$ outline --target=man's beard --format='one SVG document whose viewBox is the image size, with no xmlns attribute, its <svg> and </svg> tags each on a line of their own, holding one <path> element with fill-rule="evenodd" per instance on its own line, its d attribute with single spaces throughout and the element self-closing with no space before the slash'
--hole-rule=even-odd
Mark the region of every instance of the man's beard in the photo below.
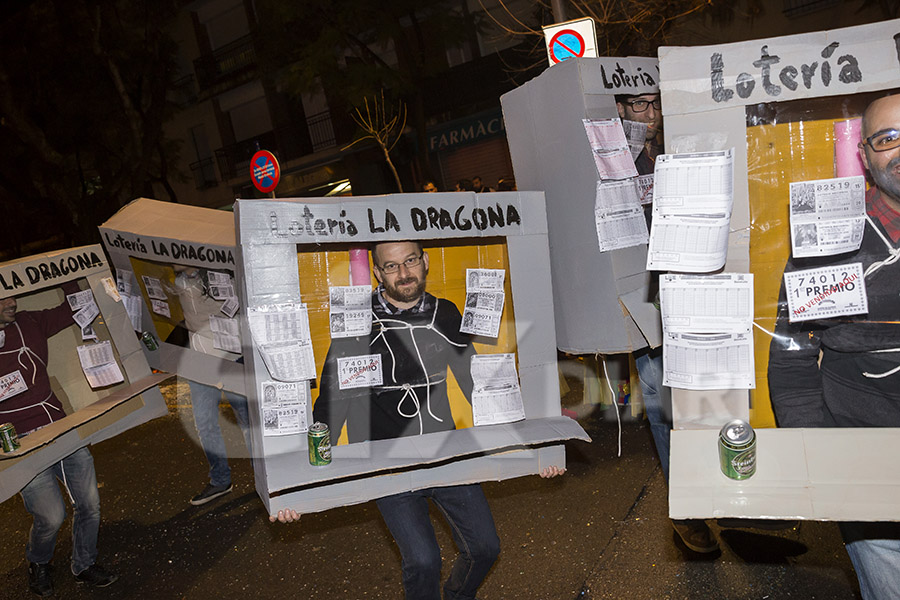
<svg viewBox="0 0 900 600">
<path fill-rule="evenodd" d="M 898 180 L 898 174 L 894 171 L 900 164 L 900 155 L 890 160 L 883 170 L 873 169 L 871 171 L 872 176 L 878 188 L 896 201 L 900 201 L 900 180 Z"/>
<path fill-rule="evenodd" d="M 425 291 L 425 280 L 417 278 L 416 276 L 411 275 L 406 278 L 395 280 L 392 284 L 385 281 L 384 285 L 388 296 L 398 301 L 407 303 L 416 301 Z M 398 286 L 409 283 L 415 283 L 415 285 L 401 290 Z"/>
</svg>

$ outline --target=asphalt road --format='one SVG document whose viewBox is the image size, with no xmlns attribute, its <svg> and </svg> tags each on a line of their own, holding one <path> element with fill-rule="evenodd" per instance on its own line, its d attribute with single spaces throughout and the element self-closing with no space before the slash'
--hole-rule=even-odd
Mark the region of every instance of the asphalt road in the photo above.
<svg viewBox="0 0 900 600">
<path fill-rule="evenodd" d="M 835 524 L 805 521 L 796 529 L 773 531 L 714 527 L 723 549 L 711 556 L 697 556 L 676 542 L 666 514 L 666 489 L 645 423 L 631 419 L 622 425 L 622 457 L 617 457 L 617 428 L 613 412 L 596 413 L 582 420 L 594 442 L 567 444 L 568 474 L 550 481 L 532 477 L 484 484 L 502 541 L 502 554 L 478 594 L 482 599 L 672 599 L 859 598 L 858 586 Z M 99 563 L 119 573 L 122 578 L 104 591 L 78 588 L 67 571 L 72 539 L 68 521 L 57 543 L 55 583 L 58 598 L 206 599 L 211 598 L 402 599 L 398 553 L 372 502 L 304 516 L 299 524 L 270 524 L 254 488 L 253 474 L 237 428 L 231 420 L 225 431 L 229 449 L 242 458 L 232 460 L 235 491 L 202 507 L 192 507 L 187 501 L 205 485 L 207 465 L 192 428 L 189 404 L 171 403 L 169 415 L 92 447 L 101 488 L 102 516 Z M 4 540 L 0 561 L 0 598 L 28 598 L 24 547 L 31 520 L 18 496 L 0 505 L 0 539 Z M 456 553 L 448 530 L 438 518 L 437 536 L 444 551 L 445 572 Z M 227 420 L 231 409 L 221 408 Z"/>
</svg>

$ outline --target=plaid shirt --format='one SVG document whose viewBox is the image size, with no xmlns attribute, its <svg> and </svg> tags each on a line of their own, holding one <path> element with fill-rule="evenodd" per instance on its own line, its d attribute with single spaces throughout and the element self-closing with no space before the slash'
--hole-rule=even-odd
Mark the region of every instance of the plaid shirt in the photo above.
<svg viewBox="0 0 900 600">
<path fill-rule="evenodd" d="M 868 191 L 866 197 L 866 204 L 867 214 L 872 218 L 878 220 L 892 241 L 896 244 L 900 239 L 900 214 L 890 206 L 886 202 L 877 187 L 872 186 Z"/>
<path fill-rule="evenodd" d="M 387 315 L 396 316 L 402 315 L 405 313 L 423 313 L 434 309 L 436 304 L 434 296 L 427 293 L 423 293 L 416 305 L 408 309 L 401 309 L 395 306 L 386 300 L 383 295 L 385 289 L 383 284 L 380 284 L 373 293 L 376 296 L 381 307 Z"/>
</svg>

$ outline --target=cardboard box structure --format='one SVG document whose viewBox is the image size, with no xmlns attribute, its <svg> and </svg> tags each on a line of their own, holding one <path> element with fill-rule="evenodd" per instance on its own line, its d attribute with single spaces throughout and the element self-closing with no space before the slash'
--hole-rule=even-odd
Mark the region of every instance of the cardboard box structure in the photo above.
<svg viewBox="0 0 900 600">
<path fill-rule="evenodd" d="M 236 203 L 238 278 L 242 306 L 250 310 L 279 303 L 304 301 L 310 307 L 312 336 L 319 369 L 329 340 L 317 341 L 312 313 L 321 308 L 323 293 L 327 307 L 327 285 L 347 285 L 347 263 L 335 259 L 336 254 L 376 241 L 421 239 L 432 260 L 427 289 L 438 296 L 452 298 L 464 290 L 465 267 L 454 257 L 465 251 L 474 259 L 468 266 L 508 267 L 508 293 L 504 315 L 514 315 L 508 341 L 486 342 L 489 353 L 508 343 L 516 353 L 526 420 L 513 423 L 474 427 L 457 424 L 458 430 L 332 446 L 332 464 L 320 468 L 309 465 L 307 435 L 263 436 L 259 384 L 272 378 L 250 333 L 246 317 L 242 320 L 256 487 L 270 514 L 282 509 L 312 512 L 420 488 L 501 479 L 537 473 L 545 466 L 565 464 L 564 448 L 557 442 L 568 438 L 589 439 L 576 421 L 560 415 L 546 214 L 541 192 L 476 194 L 472 193 L 412 194 L 333 199 L 240 200 Z M 504 258 L 495 262 L 493 246 L 501 246 Z M 311 422 L 313 401 L 307 404 L 307 422 Z M 332 443 L 338 441 L 339 432 L 332 432 Z"/>
<path fill-rule="evenodd" d="M 501 97 L 508 140 L 518 188 L 522 190 L 543 190 L 546 196 L 550 252 L 558 349 L 577 354 L 632 352 L 647 347 L 658 347 L 662 342 L 659 310 L 653 304 L 657 290 L 646 268 L 647 247 L 643 245 L 603 252 L 599 248 L 594 218 L 594 206 L 598 174 L 582 119 L 618 118 L 614 95 L 657 93 L 659 77 L 656 58 L 622 58 L 570 59 L 553 66 L 534 79 Z"/>
<path fill-rule="evenodd" d="M 141 296 L 141 330 L 150 332 L 158 342 L 159 350 L 144 349 L 147 361 L 154 369 L 174 373 L 197 382 L 242 394 L 244 390 L 243 365 L 238 360 L 239 354 L 216 351 L 211 342 L 204 344 L 195 343 L 195 332 L 186 329 L 191 325 L 179 297 L 174 266 L 185 266 L 234 275 L 235 266 L 234 229 L 234 215 L 230 212 L 140 198 L 121 209 L 100 227 L 101 238 L 115 269 L 131 273 L 130 280 L 132 294 Z M 170 314 L 169 318 L 151 311 L 151 299 L 142 276 L 153 277 L 161 282 Z M 209 302 L 215 305 L 210 309 L 218 313 L 220 303 Z M 208 317 L 204 314 L 198 314 L 198 321 Z"/>
<path fill-rule="evenodd" d="M 92 324 L 99 341 L 111 341 L 116 359 L 125 378 L 125 382 L 96 390 L 90 389 L 77 359 L 77 346 L 83 344 L 77 323 L 48 339 L 49 359 L 47 367 L 53 391 L 62 402 L 67 413 L 65 417 L 24 437 L 18 450 L 10 453 L 0 453 L 0 502 L 14 495 L 39 473 L 82 447 L 104 440 L 166 413 L 166 406 L 157 385 L 168 376 L 152 374 L 121 302 L 107 292 L 103 280 L 112 283 L 109 266 L 99 244 L 52 252 L 0 263 L 0 298 L 16 297 L 18 310 L 37 310 L 54 307 L 66 300 L 58 286 L 68 281 L 82 281 L 82 289 L 91 289 L 100 312 Z M 0 402 L 0 423 L 9 420 Z"/>
<path fill-rule="evenodd" d="M 713 422 L 693 422 L 690 426 L 718 428 L 731 416 L 750 419 L 755 426 L 775 425 L 767 394 L 766 371 L 781 275 L 790 249 L 787 224 L 789 182 L 834 177 L 835 122 L 859 116 L 878 91 L 896 87 L 900 81 L 900 57 L 897 44 L 900 21 L 892 21 L 824 32 L 705 47 L 660 48 L 661 88 L 667 152 L 674 153 L 734 149 L 734 200 L 726 272 L 754 272 L 757 388 L 750 401 L 747 391 L 695 392 L 673 389 L 677 428 L 679 413 L 695 419 L 713 404 L 724 409 Z M 758 429 L 758 473 L 745 482 L 726 480 L 718 466 L 715 431 L 673 431 L 671 453 L 670 514 L 673 518 L 738 517 L 863 520 L 900 520 L 896 491 L 900 478 L 887 462 L 897 431 L 864 429 L 818 430 Z"/>
</svg>

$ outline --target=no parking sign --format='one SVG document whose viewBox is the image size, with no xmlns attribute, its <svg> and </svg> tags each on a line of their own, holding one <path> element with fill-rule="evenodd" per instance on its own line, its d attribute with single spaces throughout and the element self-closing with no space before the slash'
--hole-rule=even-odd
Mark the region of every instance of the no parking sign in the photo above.
<svg viewBox="0 0 900 600">
<path fill-rule="evenodd" d="M 549 59 L 551 66 L 570 58 L 597 57 L 596 29 L 593 19 L 589 17 L 555 24 L 543 28 Z"/>
<path fill-rule="evenodd" d="M 265 150 L 259 150 L 252 156 L 250 165 L 251 178 L 254 185 L 261 193 L 268 193 L 273 191 L 278 184 L 280 179 L 280 167 L 278 162 L 274 155 L 270 152 Z"/>
</svg>

